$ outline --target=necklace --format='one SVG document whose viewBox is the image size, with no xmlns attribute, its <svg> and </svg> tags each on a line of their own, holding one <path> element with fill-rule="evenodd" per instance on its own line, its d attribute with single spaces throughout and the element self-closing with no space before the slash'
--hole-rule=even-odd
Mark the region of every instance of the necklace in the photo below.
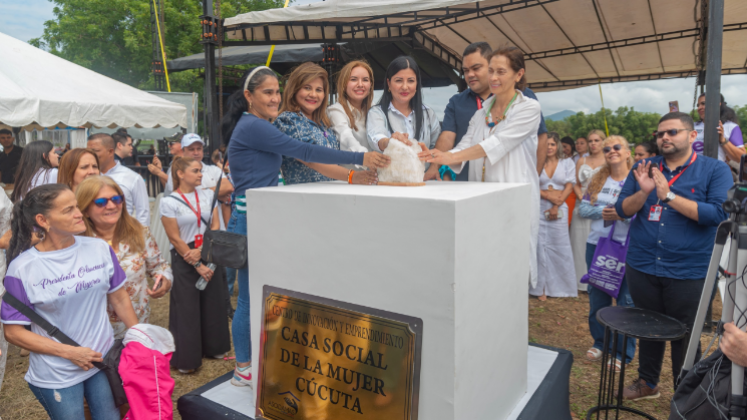
<svg viewBox="0 0 747 420">
<path fill-rule="evenodd" d="M 497 124 L 492 119 L 491 110 L 497 99 L 498 98 L 490 103 L 486 109 L 485 121 L 488 127 L 492 128 Z M 515 100 L 518 95 L 518 92 L 516 92 L 508 104 L 505 108 L 500 118 L 499 117 L 499 122 L 505 120 L 507 111 Z"/>
</svg>

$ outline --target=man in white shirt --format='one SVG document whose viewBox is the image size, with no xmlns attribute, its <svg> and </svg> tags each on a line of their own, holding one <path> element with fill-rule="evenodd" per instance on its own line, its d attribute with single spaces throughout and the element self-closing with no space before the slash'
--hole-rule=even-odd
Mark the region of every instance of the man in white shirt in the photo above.
<svg viewBox="0 0 747 420">
<path fill-rule="evenodd" d="M 108 134 L 100 133 L 89 136 L 87 144 L 87 148 L 92 150 L 97 155 L 101 174 L 108 176 L 114 180 L 120 187 L 123 191 L 125 198 L 127 210 L 130 215 L 134 217 L 144 226 L 149 226 L 150 222 L 150 208 L 149 199 L 146 186 L 142 177 L 132 170 L 115 161 L 115 140 Z"/>
<path fill-rule="evenodd" d="M 188 133 L 183 136 L 181 142 L 181 148 L 184 157 L 190 157 L 203 163 L 202 170 L 203 177 L 201 186 L 197 188 L 215 190 L 218 181 L 221 177 L 226 178 L 225 175 L 220 167 L 203 162 L 204 154 L 204 143 L 198 134 L 192 133 Z M 218 200 L 223 201 L 230 199 L 230 194 L 235 190 L 229 181 L 225 178 L 221 184 Z M 173 190 L 173 181 L 171 169 L 170 167 L 167 174 L 168 178 L 164 190 L 164 195 L 170 194 Z"/>
</svg>

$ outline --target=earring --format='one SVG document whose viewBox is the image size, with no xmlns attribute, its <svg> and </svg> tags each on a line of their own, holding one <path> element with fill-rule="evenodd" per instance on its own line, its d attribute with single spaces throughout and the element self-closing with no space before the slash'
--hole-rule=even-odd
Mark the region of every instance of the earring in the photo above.
<svg viewBox="0 0 747 420">
<path fill-rule="evenodd" d="M 249 106 L 250 111 L 252 108 L 252 104 L 250 101 Z"/>
</svg>

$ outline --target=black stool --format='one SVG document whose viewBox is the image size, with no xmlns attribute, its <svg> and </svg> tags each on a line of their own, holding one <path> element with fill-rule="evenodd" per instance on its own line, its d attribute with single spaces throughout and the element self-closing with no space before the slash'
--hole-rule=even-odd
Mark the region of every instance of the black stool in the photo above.
<svg viewBox="0 0 747 420">
<path fill-rule="evenodd" d="M 611 357 L 615 360 L 618 347 L 618 334 L 622 335 L 622 347 L 625 352 L 629 336 L 640 340 L 657 341 L 674 341 L 683 338 L 687 332 L 685 325 L 673 318 L 653 311 L 637 308 L 612 306 L 600 309 L 596 316 L 599 323 L 605 327 L 604 344 L 598 401 L 598 405 L 589 409 L 586 419 L 590 420 L 593 414 L 597 412 L 597 420 L 602 411 L 606 412 L 605 419 L 609 417 L 609 411 L 614 410 L 616 420 L 621 410 L 652 420 L 657 420 L 654 416 L 633 408 L 623 406 L 623 393 L 625 373 L 625 355 L 623 355 L 617 390 L 615 390 L 615 367 L 613 362 L 608 368 L 607 363 L 610 358 L 610 339 L 611 335 L 613 353 Z M 617 399 L 615 405 L 615 394 Z"/>
</svg>

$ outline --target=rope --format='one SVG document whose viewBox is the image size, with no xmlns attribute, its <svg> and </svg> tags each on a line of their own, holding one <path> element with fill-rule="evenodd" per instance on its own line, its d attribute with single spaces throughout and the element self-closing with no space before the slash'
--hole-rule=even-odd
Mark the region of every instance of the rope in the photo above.
<svg viewBox="0 0 747 420">
<path fill-rule="evenodd" d="M 274 52 L 275 46 L 276 45 L 272 45 L 270 50 L 266 64 L 267 67 L 269 67 Z M 285 0 L 284 8 L 287 8 L 290 0 Z"/>
<path fill-rule="evenodd" d="M 609 131 L 607 120 L 606 117 L 606 113 L 604 104 L 602 91 L 601 82 L 601 78 L 600 78 L 598 83 L 600 96 L 602 107 L 602 111 L 604 120 L 605 130 L 606 136 L 610 136 Z"/>
<path fill-rule="evenodd" d="M 155 0 L 152 0 L 154 9 L 156 16 L 156 22 L 159 40 L 162 56 L 164 70 L 167 87 L 167 91 L 171 92 L 169 77 L 167 68 L 166 59 L 162 35 L 160 25 L 160 20 L 158 14 L 158 9 Z"/>
</svg>

